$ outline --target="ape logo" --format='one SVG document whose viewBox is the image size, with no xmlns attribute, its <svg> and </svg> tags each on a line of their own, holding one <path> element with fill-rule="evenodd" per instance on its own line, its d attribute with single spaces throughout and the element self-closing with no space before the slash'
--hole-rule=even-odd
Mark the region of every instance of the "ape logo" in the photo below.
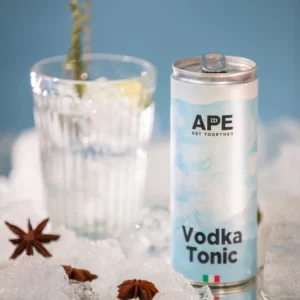
<svg viewBox="0 0 300 300">
<path fill-rule="evenodd" d="M 201 116 L 202 115 L 197 115 L 194 121 L 192 128 L 194 130 L 198 128 L 203 130 L 204 131 L 208 131 L 212 130 L 213 126 L 216 126 L 221 127 L 221 130 L 233 130 L 233 125 L 232 127 L 233 119 L 233 115 L 224 115 L 220 116 L 214 115 L 207 115 L 206 118 Z"/>
</svg>

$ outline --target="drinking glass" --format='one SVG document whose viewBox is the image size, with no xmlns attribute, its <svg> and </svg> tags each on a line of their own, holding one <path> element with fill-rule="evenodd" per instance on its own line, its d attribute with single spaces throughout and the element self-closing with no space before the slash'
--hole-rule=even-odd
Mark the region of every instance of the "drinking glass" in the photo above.
<svg viewBox="0 0 300 300">
<path fill-rule="evenodd" d="M 39 137 L 43 178 L 45 186 L 48 212 L 54 226 L 64 226 L 91 238 L 100 238 L 115 237 L 135 219 L 142 205 L 147 161 L 146 149 L 152 134 L 154 111 L 153 95 L 156 88 L 156 69 L 152 64 L 142 59 L 126 56 L 106 54 L 92 54 L 84 58 L 84 62 L 89 64 L 87 80 L 79 81 L 69 79 L 65 66 L 66 56 L 56 57 L 43 60 L 34 65 L 31 71 L 31 82 L 34 100 L 34 118 Z"/>
</svg>

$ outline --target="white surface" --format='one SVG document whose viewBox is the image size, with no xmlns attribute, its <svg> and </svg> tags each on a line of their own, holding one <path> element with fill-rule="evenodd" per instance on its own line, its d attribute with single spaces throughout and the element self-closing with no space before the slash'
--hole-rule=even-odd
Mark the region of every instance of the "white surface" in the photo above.
<svg viewBox="0 0 300 300">
<path fill-rule="evenodd" d="M 117 286 L 125 280 L 132 279 L 141 279 L 153 282 L 160 292 L 161 299 L 169 300 L 180 299 L 195 299 L 197 292 L 183 276 L 174 272 L 170 266 L 158 259 L 147 259 L 140 257 L 125 259 L 124 258 L 116 241 L 105 241 L 93 243 L 87 240 L 72 237 L 73 233 L 68 231 L 62 231 L 62 242 L 53 243 L 51 248 L 56 257 L 46 260 L 37 255 L 32 257 L 24 256 L 14 261 L 2 263 L 0 266 L 0 300 L 55 300 L 59 299 L 74 300 L 91 299 L 100 300 L 112 300 L 117 298 L 118 291 Z M 70 265 L 80 268 L 88 268 L 92 273 L 96 274 L 100 277 L 91 284 L 94 292 L 98 294 L 100 298 L 78 298 L 74 293 L 60 264 Z M 180 297 L 173 298 L 173 294 L 186 295 L 184 298 Z M 207 300 L 213 300 L 210 296 Z"/>
</svg>

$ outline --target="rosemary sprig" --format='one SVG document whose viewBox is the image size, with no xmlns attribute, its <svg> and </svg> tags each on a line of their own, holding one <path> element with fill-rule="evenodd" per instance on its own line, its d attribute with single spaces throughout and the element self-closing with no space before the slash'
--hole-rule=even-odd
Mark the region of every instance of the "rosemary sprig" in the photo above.
<svg viewBox="0 0 300 300">
<path fill-rule="evenodd" d="M 88 40 L 85 50 L 90 52 L 90 2 L 87 0 L 85 0 L 85 9 L 81 8 L 78 0 L 71 0 L 69 7 L 69 9 L 72 13 L 72 18 L 74 22 L 72 33 L 71 45 L 66 59 L 65 66 L 67 72 L 70 78 L 77 80 L 86 80 L 88 76 L 87 74 L 88 64 L 88 59 L 86 60 L 86 64 L 83 60 L 83 36 L 85 32 Z M 85 86 L 84 84 L 77 84 L 76 89 L 79 97 L 81 98 L 84 92 Z"/>
<path fill-rule="evenodd" d="M 85 0 L 84 2 L 85 12 L 85 24 L 84 28 L 85 34 L 85 51 L 86 58 L 84 67 L 87 75 L 87 71 L 89 67 L 90 60 L 89 56 L 91 52 L 91 9 L 91 3 L 89 0 Z"/>
</svg>

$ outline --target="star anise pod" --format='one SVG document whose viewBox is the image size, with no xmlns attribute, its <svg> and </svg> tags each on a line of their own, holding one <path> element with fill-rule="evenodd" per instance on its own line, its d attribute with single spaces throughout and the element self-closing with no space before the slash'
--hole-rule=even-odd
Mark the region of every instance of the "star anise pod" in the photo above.
<svg viewBox="0 0 300 300">
<path fill-rule="evenodd" d="M 62 268 L 63 267 L 70 280 L 75 280 L 80 282 L 93 281 L 93 280 L 98 278 L 98 276 L 90 273 L 88 270 L 81 269 L 77 269 L 70 266 L 64 266 L 63 264 Z"/>
<path fill-rule="evenodd" d="M 45 257 L 50 257 L 52 256 L 48 251 L 42 244 L 51 242 L 59 239 L 60 235 L 48 234 L 43 234 L 43 231 L 47 224 L 50 218 L 43 220 L 34 230 L 29 219 L 28 220 L 28 232 L 26 233 L 18 227 L 7 222 L 4 222 L 12 232 L 19 237 L 15 239 L 10 239 L 11 243 L 17 246 L 14 252 L 10 258 L 15 259 L 20 255 L 21 255 L 23 251 L 26 251 L 26 254 L 30 256 L 34 254 L 33 249 L 35 248 L 39 253 Z"/>
<path fill-rule="evenodd" d="M 125 300 L 133 299 L 148 300 L 152 300 L 155 295 L 159 292 L 153 283 L 145 280 L 138 280 L 135 279 L 131 280 L 127 280 L 118 286 L 119 290 L 118 299 Z"/>
</svg>

